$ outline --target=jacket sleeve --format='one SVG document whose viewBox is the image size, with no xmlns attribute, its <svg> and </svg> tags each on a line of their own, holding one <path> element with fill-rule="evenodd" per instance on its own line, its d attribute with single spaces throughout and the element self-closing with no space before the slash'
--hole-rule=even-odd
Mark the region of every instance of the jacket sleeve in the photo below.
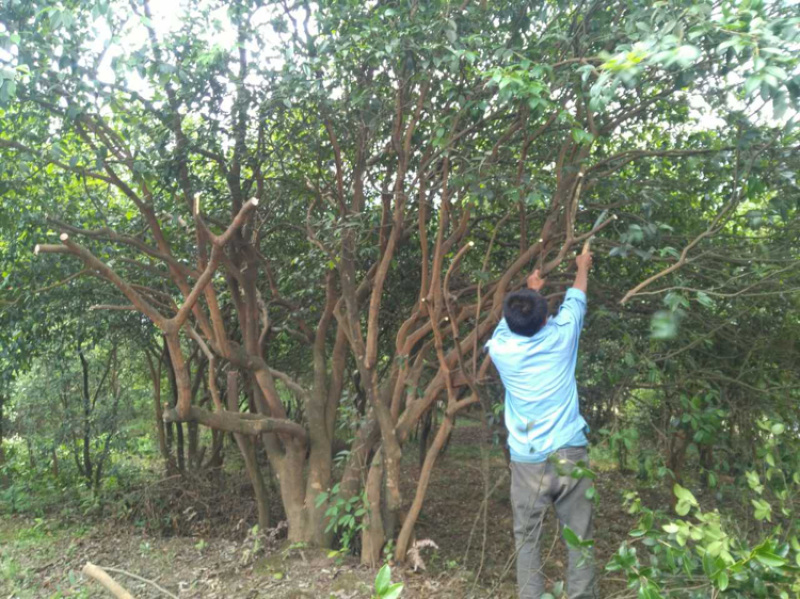
<svg viewBox="0 0 800 599">
<path fill-rule="evenodd" d="M 502 318 L 496 327 L 491 338 L 485 343 L 484 347 L 484 351 L 489 353 L 491 355 L 492 346 L 497 339 L 502 337 L 508 331 L 508 327 L 504 317 Z"/>
<path fill-rule="evenodd" d="M 587 301 L 586 294 L 582 291 L 576 288 L 572 287 L 567 292 L 558 313 L 555 318 L 555 322 L 561 327 L 565 328 L 571 336 L 576 338 L 580 335 L 587 307 Z"/>
</svg>

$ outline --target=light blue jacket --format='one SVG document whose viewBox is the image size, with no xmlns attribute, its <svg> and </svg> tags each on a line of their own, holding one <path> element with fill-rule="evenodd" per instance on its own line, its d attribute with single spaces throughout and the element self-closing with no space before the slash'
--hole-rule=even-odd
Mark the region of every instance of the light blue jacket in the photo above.
<svg viewBox="0 0 800 599">
<path fill-rule="evenodd" d="M 580 414 L 575 372 L 579 339 L 586 310 L 586 294 L 579 289 L 569 288 L 557 315 L 549 319 L 543 328 L 531 337 L 517 335 L 510 330 L 505 319 L 501 320 L 486 346 L 505 386 L 505 423 L 509 433 L 508 442 L 512 461 L 532 463 L 545 461 L 550 453 L 567 446 L 586 446 L 588 425 Z"/>
</svg>

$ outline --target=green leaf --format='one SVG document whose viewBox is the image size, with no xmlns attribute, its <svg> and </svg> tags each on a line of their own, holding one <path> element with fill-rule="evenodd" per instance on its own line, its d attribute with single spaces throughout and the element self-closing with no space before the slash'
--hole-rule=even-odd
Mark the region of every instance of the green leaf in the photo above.
<svg viewBox="0 0 800 599">
<path fill-rule="evenodd" d="M 780 81 L 784 81 L 789 78 L 788 73 L 782 68 L 776 65 L 768 65 L 764 70 L 775 78 Z"/>
<path fill-rule="evenodd" d="M 393 584 L 381 595 L 381 599 L 397 599 L 401 594 L 404 588 L 404 584 L 398 582 Z"/>
<path fill-rule="evenodd" d="M 750 501 L 755 508 L 754 513 L 754 517 L 758 520 L 764 520 L 771 521 L 772 507 L 769 503 L 762 499 L 755 499 Z"/>
<path fill-rule="evenodd" d="M 573 140 L 578 144 L 586 144 L 591 143 L 594 139 L 593 135 L 581 129 L 576 128 L 571 131 Z"/>
<path fill-rule="evenodd" d="M 572 530 L 569 527 L 565 526 L 562 532 L 563 537 L 569 547 L 576 548 L 581 546 L 581 541 L 577 534 Z"/>
<path fill-rule="evenodd" d="M 673 523 L 668 523 L 670 524 L 664 525 L 662 526 L 663 530 L 669 534 L 675 534 L 678 532 L 679 528 L 677 524 Z"/>
<path fill-rule="evenodd" d="M 729 584 L 729 580 L 727 572 L 723 570 L 719 574 L 717 578 L 717 585 L 720 591 L 724 591 L 728 588 Z"/>
<path fill-rule="evenodd" d="M 680 501 L 684 501 L 689 503 L 694 506 L 698 505 L 697 501 L 693 494 L 687 489 L 676 483 L 673 488 L 673 492 Z"/>
<path fill-rule="evenodd" d="M 678 333 L 679 317 L 679 313 L 671 310 L 660 310 L 655 313 L 651 320 L 651 336 L 653 339 L 666 340 L 676 337 Z"/>
<path fill-rule="evenodd" d="M 759 88 L 762 82 L 762 78 L 757 75 L 753 75 L 746 80 L 744 88 L 745 95 L 750 95 Z"/>
<path fill-rule="evenodd" d="M 702 291 L 698 291 L 696 295 L 698 302 L 702 305 L 709 308 L 714 307 L 715 303 L 713 299 L 706 293 Z"/>
<path fill-rule="evenodd" d="M 787 562 L 787 560 L 765 549 L 756 550 L 755 559 L 767 567 L 775 569 L 784 566 Z"/>
<path fill-rule="evenodd" d="M 640 586 L 637 595 L 638 599 L 662 599 L 661 595 L 658 591 L 658 587 L 651 581 L 644 578 L 640 579 Z"/>
<path fill-rule="evenodd" d="M 701 50 L 697 47 L 692 45 L 683 45 L 678 48 L 675 54 L 675 60 L 683 67 L 688 66 L 697 60 L 701 54 Z"/>
<path fill-rule="evenodd" d="M 389 564 L 384 564 L 379 571 L 375 580 L 375 590 L 378 595 L 381 596 L 389 589 L 391 578 L 391 570 Z"/>
</svg>

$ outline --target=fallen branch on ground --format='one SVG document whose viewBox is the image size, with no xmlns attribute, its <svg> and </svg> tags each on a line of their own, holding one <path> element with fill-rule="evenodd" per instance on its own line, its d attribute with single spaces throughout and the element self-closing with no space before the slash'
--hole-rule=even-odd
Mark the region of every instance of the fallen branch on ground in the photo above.
<svg viewBox="0 0 800 599">
<path fill-rule="evenodd" d="M 99 582 L 117 598 L 126 599 L 134 599 L 131 594 L 110 577 L 106 570 L 122 574 L 153 586 L 165 595 L 173 599 L 178 599 L 178 597 L 161 586 L 154 581 L 126 571 L 118 568 L 110 567 L 101 567 L 87 562 L 83 569 L 84 574 L 93 578 Z"/>
<path fill-rule="evenodd" d="M 88 562 L 83 568 L 83 573 L 97 581 L 113 595 L 118 599 L 134 599 L 134 597 L 101 568 Z"/>
</svg>

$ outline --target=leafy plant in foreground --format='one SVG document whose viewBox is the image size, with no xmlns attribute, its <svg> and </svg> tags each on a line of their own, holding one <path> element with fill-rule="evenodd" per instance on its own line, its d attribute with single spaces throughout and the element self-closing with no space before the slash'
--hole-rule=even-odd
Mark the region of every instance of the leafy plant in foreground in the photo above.
<svg viewBox="0 0 800 599">
<path fill-rule="evenodd" d="M 782 423 L 764 419 L 756 424 L 766 434 L 758 455 L 763 459 L 760 469 L 747 472 L 747 483 L 755 497 L 749 496 L 753 519 L 760 523 L 756 533 L 739 532 L 734 522 L 726 521 L 718 511 L 704 511 L 691 491 L 678 484 L 674 486 L 677 518 L 663 521 L 663 515 L 644 507 L 636 493 L 628 493 L 629 513 L 641 515 L 638 525 L 630 534 L 634 541 L 624 542 L 606 566 L 606 571 L 626 574 L 629 588 L 641 599 L 719 597 L 751 598 L 755 597 L 788 599 L 800 593 L 800 524 L 797 517 L 797 497 L 800 490 L 800 462 L 795 441 L 782 438 L 786 429 Z"/>
<path fill-rule="evenodd" d="M 375 592 L 372 599 L 397 599 L 401 594 L 405 585 L 399 582 L 391 584 L 391 570 L 389 564 L 384 564 L 377 574 L 375 582 Z"/>
</svg>

